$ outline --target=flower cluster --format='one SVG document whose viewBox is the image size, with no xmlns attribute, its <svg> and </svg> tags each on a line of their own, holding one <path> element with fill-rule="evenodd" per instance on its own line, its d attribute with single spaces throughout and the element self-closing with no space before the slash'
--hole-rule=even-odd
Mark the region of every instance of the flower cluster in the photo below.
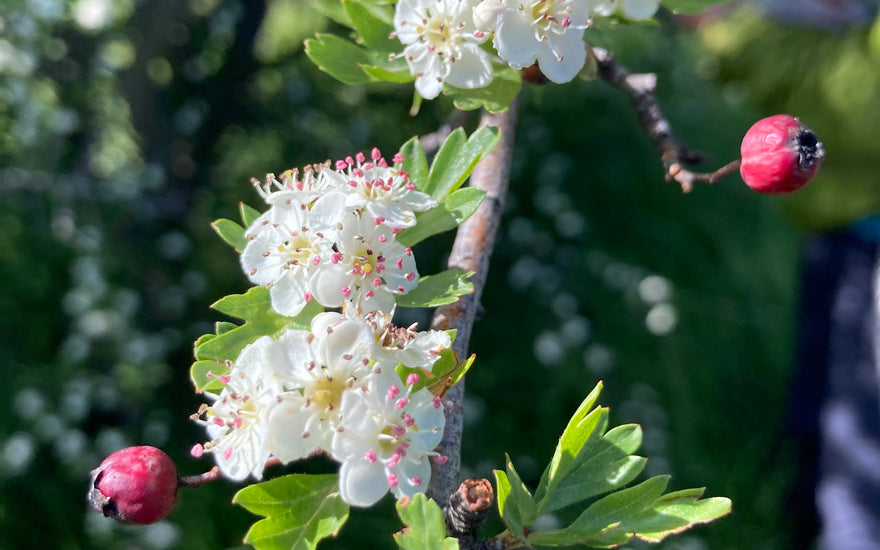
<svg viewBox="0 0 880 550">
<path fill-rule="evenodd" d="M 657 11 L 659 0 L 399 0 L 395 10 L 394 21 L 395 35 L 405 46 L 402 54 L 416 80 L 416 90 L 427 99 L 436 98 L 445 83 L 455 87 L 469 89 L 487 87 L 493 79 L 493 70 L 487 50 L 479 46 L 493 36 L 492 44 L 501 61 L 515 69 L 522 69 L 537 63 L 542 73 L 553 82 L 562 83 L 572 80 L 584 66 L 586 59 L 586 48 L 583 42 L 584 31 L 590 26 L 591 16 L 609 16 L 617 14 L 632 20 L 649 19 Z"/>
<path fill-rule="evenodd" d="M 351 505 L 370 506 L 390 490 L 398 497 L 424 491 L 430 478 L 429 458 L 444 460 L 434 449 L 442 436 L 444 417 L 440 399 L 423 386 L 417 373 L 402 379 L 396 369 L 400 365 L 429 375 L 442 350 L 452 345 L 448 333 L 397 327 L 391 323 L 396 296 L 414 289 L 419 279 L 412 251 L 395 240 L 402 229 L 415 225 L 415 213 L 437 205 L 427 194 L 417 191 L 401 168 L 402 158 L 398 153 L 390 166 L 376 148 L 368 159 L 362 154 L 335 162 L 286 172 L 278 179 L 271 176 L 257 188 L 269 207 L 245 231 L 247 242 L 239 260 L 251 282 L 268 287 L 272 308 L 284 316 L 297 316 L 312 299 L 325 308 L 340 308 L 340 312 L 322 312 L 313 317 L 308 330 L 287 328 L 279 334 L 262 336 L 243 348 L 238 357 L 207 377 L 218 381 L 223 388 L 192 417 L 206 428 L 210 441 L 194 446 L 193 454 L 213 453 L 222 472 L 231 479 L 260 478 L 267 460 L 274 458 L 285 463 L 324 452 L 340 462 L 340 496 Z"/>
</svg>

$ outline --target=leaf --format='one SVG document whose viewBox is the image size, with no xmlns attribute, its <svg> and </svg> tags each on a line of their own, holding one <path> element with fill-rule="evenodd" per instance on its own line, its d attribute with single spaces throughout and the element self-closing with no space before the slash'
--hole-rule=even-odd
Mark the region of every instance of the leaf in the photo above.
<svg viewBox="0 0 880 550">
<path fill-rule="evenodd" d="M 565 546 L 577 544 L 620 526 L 631 517 L 642 511 L 653 503 L 664 491 L 669 479 L 668 475 L 651 478 L 635 486 L 612 493 L 593 503 L 570 525 L 564 529 L 531 533 L 527 538 L 532 544 L 544 546 Z"/>
<path fill-rule="evenodd" d="M 245 541 L 259 550 L 314 550 L 321 539 L 335 535 L 348 518 L 349 507 L 337 494 L 337 474 L 316 475 L 294 474 L 251 485 L 241 490 L 234 496 L 233 501 L 253 513 L 267 517 L 255 523 L 246 534 Z"/>
<path fill-rule="evenodd" d="M 458 550 L 459 546 L 457 539 L 450 537 L 446 537 L 446 530 L 442 511 L 435 501 L 429 499 L 422 493 L 417 493 L 411 499 L 403 498 L 396 503 L 396 511 L 406 527 L 394 535 L 395 541 L 399 547 L 405 550 Z"/>
<path fill-rule="evenodd" d="M 494 127 L 481 127 L 466 140 L 464 130 L 459 128 L 452 132 L 447 138 L 436 154 L 431 167 L 429 177 L 430 181 L 425 191 L 439 202 L 447 195 L 461 186 L 470 174 L 478 161 L 485 157 L 497 144 L 500 137 L 500 131 Z"/>
<path fill-rule="evenodd" d="M 621 488 L 634 479 L 644 469 L 646 458 L 629 455 L 637 449 L 641 442 L 641 428 L 634 423 L 614 428 L 590 446 L 584 460 L 560 480 L 541 503 L 541 513 L 549 513 L 569 505 Z"/>
<path fill-rule="evenodd" d="M 536 490 L 535 497 L 539 502 L 539 506 L 543 506 L 548 492 L 552 491 L 572 470 L 586 459 L 584 449 L 589 439 L 601 437 L 607 424 L 608 408 L 600 408 L 590 411 L 603 387 L 600 381 L 581 404 L 572 417 L 560 438 L 550 463 L 545 470 Z"/>
<path fill-rule="evenodd" d="M 246 321 L 243 325 L 230 329 L 224 328 L 222 333 L 210 339 L 200 338 L 196 343 L 195 354 L 196 360 L 235 360 L 246 345 L 265 335 L 274 335 L 285 328 L 307 329 L 310 321 L 322 308 L 316 301 L 310 302 L 297 317 L 293 318 L 280 315 L 272 309 L 269 292 L 264 286 L 253 287 L 245 294 L 226 296 L 210 306 L 221 313 Z"/>
<path fill-rule="evenodd" d="M 429 183 L 429 171 L 425 153 L 417 136 L 410 139 L 401 147 L 400 151 L 403 156 L 402 168 L 408 174 L 410 182 L 415 186 L 417 190 L 424 191 Z"/>
<path fill-rule="evenodd" d="M 345 9 L 341 0 L 311 0 L 309 2 L 316 11 L 338 23 L 349 28 L 353 28 L 354 26 Z"/>
<path fill-rule="evenodd" d="M 497 500 L 499 511 L 505 524 L 512 535 L 521 540 L 525 541 L 525 527 L 533 523 L 537 516 L 537 508 L 531 494 L 525 486 L 515 469 L 509 457 L 505 454 L 506 464 L 506 471 L 494 470 L 498 495 Z"/>
<path fill-rule="evenodd" d="M 245 236 L 245 229 L 237 223 L 228 219 L 222 218 L 214 221 L 211 225 L 214 230 L 221 238 L 225 242 L 240 252 L 242 251 L 248 242 Z"/>
<path fill-rule="evenodd" d="M 202 360 L 194 363 L 191 367 L 191 378 L 195 386 L 196 392 L 201 392 L 217 390 L 222 390 L 223 386 L 218 377 L 229 373 L 230 367 L 226 362 L 215 360 Z"/>
<path fill-rule="evenodd" d="M 416 213 L 416 225 L 405 229 L 398 234 L 397 241 L 406 246 L 412 246 L 431 236 L 456 228 L 474 213 L 482 202 L 486 194 L 484 190 L 468 187 L 452 192 L 437 206 L 429 210 Z"/>
<path fill-rule="evenodd" d="M 239 207 L 240 215 L 245 228 L 250 227 L 254 222 L 258 218 L 262 215 L 262 212 L 248 205 L 243 202 L 239 202 Z"/>
<path fill-rule="evenodd" d="M 360 65 L 361 70 L 373 79 L 398 83 L 406 83 L 414 80 L 415 76 L 410 73 L 407 69 L 393 71 L 382 67 L 371 65 Z"/>
<path fill-rule="evenodd" d="M 305 40 L 305 53 L 317 67 L 346 85 L 357 85 L 369 82 L 373 79 L 361 70 L 360 65 L 373 65 L 372 61 L 368 51 L 346 40 L 330 34 L 319 33 L 313 39 Z"/>
<path fill-rule="evenodd" d="M 721 497 L 713 497 L 700 500 L 704 489 L 700 488 L 674 492 L 663 495 L 642 511 L 621 522 L 620 525 L 593 538 L 583 541 L 587 545 L 597 547 L 612 547 L 624 544 L 634 537 L 652 543 L 659 542 L 669 535 L 680 533 L 698 524 L 706 523 L 728 514 L 731 510 L 731 500 Z"/>
<path fill-rule="evenodd" d="M 356 0 L 343 0 L 344 7 L 357 32 L 362 38 L 365 45 L 372 50 L 388 53 L 402 51 L 402 45 L 398 40 L 388 37 L 393 34 L 394 29 L 391 23 L 392 16 L 387 6 L 372 5 L 370 7 Z"/>
<path fill-rule="evenodd" d="M 518 94 L 522 86 L 520 72 L 506 67 L 496 70 L 493 80 L 488 86 L 482 88 L 468 89 L 455 88 L 448 85 L 444 86 L 443 94 L 452 97 L 455 106 L 462 110 L 474 110 L 482 108 L 494 113 L 506 112 L 512 102 Z"/>
<path fill-rule="evenodd" d="M 417 287 L 403 295 L 396 296 L 396 304 L 402 307 L 425 307 L 429 308 L 456 302 L 460 296 L 473 292 L 473 284 L 466 280 L 475 273 L 458 269 L 450 269 L 434 275 L 420 277 Z"/>
<path fill-rule="evenodd" d="M 700 14 L 712 5 L 727 3 L 728 0 L 663 0 L 662 5 L 664 7 L 676 14 Z"/>
</svg>

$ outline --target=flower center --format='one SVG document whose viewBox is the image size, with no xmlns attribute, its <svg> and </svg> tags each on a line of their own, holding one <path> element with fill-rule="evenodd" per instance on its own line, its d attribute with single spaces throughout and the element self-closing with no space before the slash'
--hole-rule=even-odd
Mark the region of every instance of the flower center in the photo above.
<svg viewBox="0 0 880 550">
<path fill-rule="evenodd" d="M 311 401 L 316 409 L 328 412 L 335 410 L 340 402 L 342 393 L 348 387 L 344 379 L 330 377 L 317 380 L 311 395 Z"/>
<path fill-rule="evenodd" d="M 454 53 L 453 49 L 461 42 L 461 37 L 451 31 L 463 25 L 456 25 L 451 17 L 447 16 L 436 16 L 432 17 L 428 12 L 428 17 L 422 20 L 422 25 L 417 26 L 417 31 L 420 36 L 419 41 L 427 44 L 427 48 L 429 52 L 454 60 Z"/>
<path fill-rule="evenodd" d="M 278 252 L 287 258 L 287 263 L 291 265 L 307 265 L 314 254 L 312 244 L 306 235 L 302 233 L 298 233 L 290 239 L 277 247 Z"/>
<path fill-rule="evenodd" d="M 538 0 L 531 4 L 528 12 L 531 18 L 532 23 L 536 28 L 536 33 L 541 40 L 545 40 L 548 32 L 553 32 L 557 34 L 563 34 L 566 28 L 571 25 L 571 19 L 569 16 L 571 10 L 570 6 L 565 6 L 565 0 L 558 1 L 554 0 Z"/>
</svg>

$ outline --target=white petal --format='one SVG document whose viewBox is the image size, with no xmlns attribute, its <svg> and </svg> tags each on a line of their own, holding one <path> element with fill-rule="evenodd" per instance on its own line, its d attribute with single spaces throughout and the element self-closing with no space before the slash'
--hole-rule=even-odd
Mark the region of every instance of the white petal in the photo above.
<svg viewBox="0 0 880 550">
<path fill-rule="evenodd" d="M 270 289 L 270 295 L 273 309 L 282 315 L 294 317 L 301 312 L 306 303 L 305 294 L 308 290 L 305 278 L 305 270 L 295 268 L 288 271 L 276 281 Z"/>
<path fill-rule="evenodd" d="M 430 465 L 425 457 L 421 460 L 417 461 L 409 459 L 402 460 L 394 472 L 398 477 L 398 484 L 392 488 L 392 491 L 398 499 L 404 496 L 412 496 L 417 493 L 425 492 L 430 481 L 431 471 Z"/>
<path fill-rule="evenodd" d="M 341 289 L 344 286 L 351 285 L 352 281 L 345 268 L 339 264 L 327 264 L 313 273 L 310 279 L 310 286 L 315 297 L 322 306 L 329 307 L 337 307 L 341 306 L 345 299 Z"/>
<path fill-rule="evenodd" d="M 560 37 L 554 37 L 553 41 L 554 53 L 549 44 L 539 54 L 538 61 L 541 72 L 550 80 L 557 83 L 565 83 L 571 81 L 583 67 L 586 59 L 586 52 L 585 45 L 578 33 L 572 33 L 570 36 L 568 32 Z M 562 56 L 561 62 L 557 57 L 557 53 Z"/>
<path fill-rule="evenodd" d="M 314 413 L 304 407 L 305 403 L 303 399 L 297 396 L 284 400 L 273 408 L 269 416 L 268 423 L 269 436 L 268 445 L 270 452 L 284 463 L 309 456 L 312 452 L 329 444 L 328 431 L 310 429 L 309 422 Z"/>
<path fill-rule="evenodd" d="M 378 460 L 371 464 L 365 457 L 344 461 L 339 472 L 339 483 L 340 495 L 343 500 L 353 506 L 369 507 L 382 498 L 389 488 L 385 470 L 382 464 Z"/>
<path fill-rule="evenodd" d="M 494 77 L 491 64 L 486 53 L 475 44 L 466 43 L 461 45 L 462 56 L 452 63 L 451 71 L 445 80 L 449 84 L 456 87 L 470 89 L 488 86 Z"/>
<path fill-rule="evenodd" d="M 508 9 L 499 18 L 497 28 L 493 43 L 500 57 L 516 70 L 532 65 L 538 54 L 539 44 L 534 35 L 534 31 L 530 22 L 514 11 Z"/>
<path fill-rule="evenodd" d="M 260 285 L 271 283 L 278 279 L 282 273 L 282 265 L 276 256 L 271 255 L 272 250 L 282 243 L 274 229 L 259 231 L 253 239 L 249 241 L 240 257 L 241 267 L 251 282 Z"/>
<path fill-rule="evenodd" d="M 592 8 L 592 12 L 600 16 L 609 16 L 613 14 L 616 10 L 617 6 L 617 0 L 591 0 Z"/>
<path fill-rule="evenodd" d="M 443 82 L 442 77 L 432 73 L 426 73 L 422 76 L 417 78 L 415 84 L 416 89 L 421 96 L 426 99 L 433 99 L 438 96 L 443 87 Z"/>
</svg>

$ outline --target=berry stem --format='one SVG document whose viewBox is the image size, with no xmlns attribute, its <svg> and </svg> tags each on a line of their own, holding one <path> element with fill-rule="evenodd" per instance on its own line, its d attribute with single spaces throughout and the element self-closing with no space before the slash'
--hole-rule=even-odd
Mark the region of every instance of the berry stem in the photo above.
<svg viewBox="0 0 880 550">
<path fill-rule="evenodd" d="M 693 172 L 683 165 L 700 163 L 704 159 L 699 153 L 681 145 L 673 134 L 671 125 L 666 119 L 655 96 L 657 81 L 655 73 L 635 74 L 625 67 L 616 62 L 612 54 L 607 50 L 587 45 L 588 50 L 596 62 L 599 77 L 629 95 L 637 112 L 639 121 L 649 135 L 656 143 L 660 151 L 667 181 L 676 181 L 686 194 L 692 190 L 695 182 L 699 182 L 712 184 L 722 177 L 738 169 L 741 164 L 738 159 L 712 172 L 707 173 Z"/>
<path fill-rule="evenodd" d="M 190 476 L 178 477 L 178 487 L 198 487 L 207 483 L 216 481 L 223 478 L 218 467 L 214 466 L 208 471 L 203 473 Z M 272 457 L 265 462 L 265 467 L 268 467 L 281 464 L 280 458 Z"/>
</svg>

